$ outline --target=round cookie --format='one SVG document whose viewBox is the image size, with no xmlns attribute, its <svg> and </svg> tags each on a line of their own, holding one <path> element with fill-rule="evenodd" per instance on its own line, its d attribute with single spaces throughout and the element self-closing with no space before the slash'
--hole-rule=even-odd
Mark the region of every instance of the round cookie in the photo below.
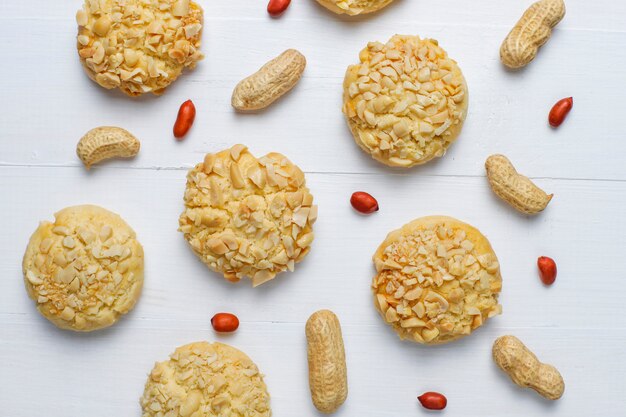
<svg viewBox="0 0 626 417">
<path fill-rule="evenodd" d="M 140 400 L 143 411 L 141 417 L 182 416 L 196 417 L 205 416 L 258 417 L 271 417 L 270 397 L 262 377 L 257 367 L 246 354 L 230 346 L 219 343 L 196 342 L 177 348 L 167 361 L 156 363 L 146 383 L 144 393 Z"/>
<path fill-rule="evenodd" d="M 293 271 L 295 263 L 301 261 L 308 252 L 314 236 L 312 226 L 317 217 L 317 206 L 313 205 L 313 197 L 306 186 L 303 172 L 280 153 L 272 153 L 256 159 L 243 145 L 235 145 L 230 149 L 214 154 L 206 154 L 204 161 L 189 171 L 184 199 L 185 207 L 179 219 L 180 230 L 195 252 L 211 270 L 222 273 L 227 280 L 236 282 L 245 277 L 250 277 L 254 287 L 262 284 L 286 269 Z"/>
<path fill-rule="evenodd" d="M 349 66 L 344 81 L 344 101 L 343 110 L 356 143 L 376 160 L 390 166 L 407 167 L 425 163 L 444 154 L 460 133 L 468 108 L 468 93 L 466 83 L 459 67 L 434 40 L 410 36 L 395 35 L 386 44 L 371 42 L 360 53 L 360 64 Z"/>
<path fill-rule="evenodd" d="M 42 221 L 30 239 L 23 260 L 24 280 L 29 297 L 35 301 L 41 314 L 60 328 L 86 332 L 108 327 L 133 308 L 141 293 L 143 283 L 144 257 L 142 246 L 136 239 L 135 233 L 121 217 L 101 207 L 90 205 L 67 207 L 55 214 L 55 222 Z"/>
<path fill-rule="evenodd" d="M 502 282 L 498 260 L 487 239 L 474 227 L 453 218 L 442 216 L 431 216 L 417 219 L 390 233 L 374 254 L 373 259 L 377 272 L 372 283 L 375 307 L 401 338 L 424 344 L 443 344 L 468 335 L 490 318 L 501 313 L 501 306 L 497 301 Z"/>
<path fill-rule="evenodd" d="M 79 28 L 77 39 L 77 48 L 81 62 L 89 77 L 101 86 L 107 89 L 118 88 L 130 96 L 137 96 L 149 92 L 159 95 L 181 74 L 184 68 L 193 69 L 203 57 L 200 50 L 203 15 L 201 7 L 192 0 L 85 0 L 84 7 L 77 12 L 76 17 Z"/>
<path fill-rule="evenodd" d="M 375 12 L 390 4 L 394 0 L 317 0 L 319 4 L 320 4 L 331 11 L 338 14 L 343 14 L 354 15 L 365 14 Z"/>
</svg>

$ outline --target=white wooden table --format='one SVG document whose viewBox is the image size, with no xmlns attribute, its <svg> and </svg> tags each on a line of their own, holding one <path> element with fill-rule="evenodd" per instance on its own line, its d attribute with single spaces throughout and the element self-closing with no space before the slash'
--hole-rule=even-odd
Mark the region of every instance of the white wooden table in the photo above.
<svg viewBox="0 0 626 417">
<path fill-rule="evenodd" d="M 0 412 L 5 417 L 139 416 L 138 400 L 153 362 L 164 359 L 178 345 L 200 340 L 220 340 L 246 351 L 265 374 L 275 416 L 316 416 L 308 391 L 304 322 L 315 309 L 330 308 L 341 318 L 347 351 L 350 395 L 337 416 L 425 416 L 415 397 L 426 389 L 444 392 L 449 400 L 446 416 L 625 416 L 626 332 L 625 295 L 626 197 L 624 86 L 626 79 L 626 2 L 611 0 L 567 0 L 568 13 L 534 63 L 519 73 L 506 72 L 498 60 L 499 44 L 530 1 L 401 0 L 375 16 L 350 20 L 331 15 L 311 0 L 295 0 L 286 14 L 277 21 L 268 17 L 262 0 L 202 0 L 206 22 L 202 46 L 207 59 L 158 98 L 131 99 L 99 88 L 85 77 L 76 55 L 74 15 L 82 1 L 32 0 L 0 3 L 0 32 L 2 43 L 0 134 Z M 217 151 L 236 143 L 246 143 L 256 155 L 280 150 L 302 168 L 320 209 L 313 250 L 296 271 L 254 290 L 247 282 L 229 285 L 197 260 L 177 229 L 186 171 L 210 151 Z M 502 264 L 504 313 L 464 340 L 440 347 L 423 347 L 400 341 L 375 313 L 370 297 L 371 255 L 388 232 L 421 215 L 452 215 L 479 227 L 493 244 Z M 340 110 L 342 74 L 368 40 L 386 40 L 396 32 L 437 38 L 464 70 L 471 94 L 469 115 L 461 137 L 442 160 L 406 171 L 390 170 L 373 161 L 355 146 Z M 29 237 L 39 221 L 67 205 L 95 203 L 119 213 L 134 227 L 147 253 L 145 290 L 135 310 L 111 329 L 89 335 L 58 330 L 40 316 L 25 293 L 20 260 Z M 237 115 L 228 104 L 235 83 L 289 46 L 301 50 L 309 60 L 305 76 L 294 91 L 261 115 Z M 517 388 L 492 363 L 489 352 L 494 338 L 513 333 L 562 371 L 567 384 L 563 399 L 551 404 L 530 391 Z M 547 211 L 534 218 L 522 217 L 491 194 L 484 176 L 483 161 L 495 152 L 507 154 L 517 167 L 555 196 Z M 142 139 L 142 150 L 136 160 L 107 163 L 87 173 L 75 156 L 75 143 L 88 129 L 101 125 L 120 125 Z M 191 97 L 199 110 L 194 129 L 183 143 L 176 142 L 170 132 L 179 104 Z M 378 198 L 382 211 L 368 218 L 355 215 L 348 202 L 351 192 L 365 189 Z M 230 337 L 215 336 L 208 320 L 217 311 L 233 311 L 243 320 L 239 331 Z M 547 126 L 547 114 L 553 102 L 574 95 L 575 109 L 556 132 Z M 540 254 L 555 257 L 560 273 L 554 286 L 546 289 L 538 280 L 535 261 Z"/>
</svg>

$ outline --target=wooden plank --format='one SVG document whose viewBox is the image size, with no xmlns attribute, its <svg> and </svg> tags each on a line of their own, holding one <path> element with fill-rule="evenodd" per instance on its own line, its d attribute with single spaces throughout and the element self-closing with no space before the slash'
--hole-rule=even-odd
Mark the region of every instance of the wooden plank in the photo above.
<svg viewBox="0 0 626 417">
<path fill-rule="evenodd" d="M 12 197 L 0 200 L 4 237 L 0 242 L 0 322 L 0 354 L 12 383 L 1 386 L 0 400 L 9 416 L 25 416 L 46 413 L 52 417 L 71 415 L 105 416 L 138 413 L 137 401 L 153 361 L 164 359 L 175 346 L 196 340 L 216 340 L 208 320 L 216 311 L 234 311 L 242 318 L 242 329 L 235 335 L 218 339 L 247 351 L 266 374 L 275 415 L 315 415 L 307 393 L 304 323 L 310 313 L 321 308 L 332 308 L 341 318 L 348 351 L 351 396 L 339 416 L 416 413 L 416 395 L 423 390 L 440 390 L 450 397 L 450 414 L 526 416 L 549 412 L 565 416 L 591 415 L 597 406 L 584 398 L 602 398 L 602 410 L 608 415 L 618 415 L 622 405 L 618 392 L 626 365 L 621 347 L 626 340 L 626 319 L 621 291 L 606 290 L 620 287 L 624 271 L 620 258 L 626 239 L 626 222 L 613 214 L 626 192 L 625 182 L 544 180 L 540 184 L 557 194 L 547 211 L 534 219 L 521 216 L 492 196 L 484 178 L 338 174 L 307 174 L 308 182 L 321 209 L 312 252 L 293 274 L 285 274 L 262 288 L 228 284 L 197 261 L 176 229 L 184 182 L 184 171 L 107 169 L 87 174 L 80 168 L 0 168 L 0 195 Z M 371 303 L 369 285 L 373 270 L 370 257 L 387 232 L 418 216 L 438 213 L 452 215 L 478 226 L 489 238 L 502 262 L 504 313 L 468 339 L 442 347 L 425 348 L 399 341 L 376 314 Z M 59 331 L 39 316 L 23 288 L 19 261 L 29 236 L 39 220 L 50 218 L 52 210 L 78 203 L 97 203 L 120 213 L 135 229 L 146 251 L 146 286 L 136 310 L 108 331 L 81 335 Z M 490 361 L 489 349 L 496 336 L 513 332 L 562 370 L 567 382 L 566 397 L 554 406 L 511 385 Z M 347 204 L 351 191 L 364 189 L 379 197 L 382 211 L 370 217 L 357 216 Z M 535 257 L 545 254 L 557 259 L 560 274 L 553 288 L 543 288 L 536 274 Z"/>
<path fill-rule="evenodd" d="M 626 55 L 626 2 L 567 0 L 568 14 L 532 66 L 519 73 L 505 72 L 498 60 L 498 44 L 531 1 L 401 0 L 377 15 L 352 19 L 333 16 L 310 0 L 293 2 L 287 14 L 277 21 L 266 16 L 264 1 L 200 1 L 207 13 L 203 48 L 208 58 L 196 70 L 180 79 L 163 97 L 134 100 L 98 89 L 83 73 L 74 50 L 74 12 L 81 2 L 1 2 L 0 29 L 8 62 L 0 71 L 4 81 L 0 117 L 0 339 L 2 415 L 13 417 L 119 416 L 140 414 L 138 399 L 153 362 L 164 359 L 176 346 L 198 340 L 220 340 L 246 351 L 266 375 L 275 416 L 317 416 L 308 393 L 304 324 L 312 311 L 331 307 L 341 318 L 348 356 L 350 395 L 336 417 L 410 415 L 421 414 L 415 396 L 426 390 L 442 391 L 449 397 L 448 415 L 497 417 L 623 415 L 626 321 L 622 290 L 626 221 L 620 215 L 626 202 L 626 171 L 623 167 L 624 140 L 620 127 Z M 201 160 L 204 153 L 236 144 L 247 143 L 256 155 L 279 150 L 303 168 L 320 210 L 312 252 L 293 274 L 285 274 L 260 288 L 229 284 L 199 262 L 176 230 L 187 168 Z M 416 217 L 431 214 L 449 214 L 478 226 L 494 245 L 502 266 L 504 312 L 470 337 L 449 345 L 427 348 L 400 341 L 373 310 L 369 286 L 373 271 L 371 255 L 387 233 Z M 468 79 L 471 96 L 470 114 L 462 136 L 444 159 L 409 171 L 387 170 L 355 147 L 340 112 L 342 74 L 368 40 L 385 40 L 395 33 L 416 33 L 437 38 L 460 64 Z M 146 252 L 146 285 L 136 309 L 110 330 L 83 335 L 57 330 L 37 313 L 23 287 L 20 258 L 36 224 L 65 205 L 97 203 L 121 214 L 135 228 Z M 236 115 L 228 105 L 235 82 L 287 47 L 299 48 L 310 62 L 298 88 L 262 115 Z M 542 358 L 562 370 L 567 386 L 564 398 L 553 404 L 515 386 L 490 361 L 491 343 L 502 334 L 516 334 Z M 555 197 L 546 211 L 533 219 L 521 216 L 496 198 L 488 188 L 482 166 L 486 156 L 501 151 Z M 106 124 L 125 126 L 142 139 L 142 151 L 136 160 L 107 163 L 86 173 L 74 155 L 77 139 L 90 128 Z M 170 132 L 179 103 L 191 97 L 199 108 L 196 125 L 184 143 L 174 142 Z M 208 319 L 217 311 L 234 311 L 243 321 L 239 332 L 226 338 L 214 335 Z M 553 101 L 572 94 L 576 100 L 573 113 L 557 132 L 544 123 Z M 377 197 L 382 210 L 369 218 L 357 215 L 347 203 L 351 192 L 364 189 Z M 542 254 L 556 258 L 560 274 L 553 288 L 541 286 L 534 261 Z"/>
<path fill-rule="evenodd" d="M 326 19 L 316 24 L 316 36 L 309 36 L 309 27 L 299 20 L 286 18 L 272 25 L 262 20 L 216 20 L 208 25 L 204 42 L 208 57 L 195 71 L 179 80 L 164 97 L 134 100 L 97 88 L 82 72 L 73 47 L 74 23 L 56 19 L 41 20 L 26 39 L 22 35 L 23 20 L 6 21 L 8 55 L 21 62 L 29 62 L 33 50 L 38 50 L 40 61 L 47 63 L 44 77 L 38 65 L 24 65 L 6 88 L 11 108 L 0 114 L 6 140 L 0 141 L 0 165 L 79 165 L 74 151 L 77 140 L 92 127 L 109 124 L 126 127 L 144 142 L 140 158 L 114 166 L 149 167 L 190 167 L 207 151 L 220 149 L 242 141 L 258 152 L 280 150 L 310 172 L 374 172 L 386 175 L 392 171 L 373 161 L 354 144 L 341 111 L 341 83 L 346 66 L 351 63 L 368 40 L 385 40 L 395 32 L 418 32 L 438 38 L 463 67 L 470 87 L 470 112 L 462 136 L 443 159 L 402 173 L 414 175 L 482 175 L 484 159 L 491 153 L 506 153 L 523 172 L 533 177 L 596 179 L 626 179 L 620 151 L 624 136 L 613 125 L 621 116 L 619 84 L 626 70 L 626 33 L 558 30 L 531 66 L 519 73 L 506 72 L 498 60 L 498 46 L 506 31 L 499 27 L 470 24 L 447 26 L 441 19 L 421 24 L 405 21 L 390 26 L 385 18 L 352 24 Z M 309 64 L 304 79 L 290 95 L 260 115 L 237 115 L 228 104 L 235 82 L 287 47 L 297 47 L 307 55 Z M 196 124 L 184 143 L 177 143 L 170 133 L 179 104 L 191 96 L 199 110 Z M 574 95 L 575 107 L 567 122 L 556 131 L 547 126 L 547 112 L 558 98 Z M 263 36 L 241 37 L 241 33 L 262 33 Z M 23 93 L 37 90 L 36 95 Z M 592 81 L 601 76 L 602 82 Z"/>
</svg>

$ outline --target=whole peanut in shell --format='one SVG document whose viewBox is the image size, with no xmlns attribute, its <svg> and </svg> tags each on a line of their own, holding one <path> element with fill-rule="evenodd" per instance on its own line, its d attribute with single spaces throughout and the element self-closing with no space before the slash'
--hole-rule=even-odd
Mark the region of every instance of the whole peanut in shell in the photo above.
<svg viewBox="0 0 626 417">
<path fill-rule="evenodd" d="M 306 334 L 308 346 L 309 381 L 312 400 L 316 408 L 323 413 L 331 413 L 335 411 L 345 402 L 348 393 L 347 378 L 347 371 L 344 345 L 339 321 L 336 315 L 328 310 L 321 310 L 310 316 L 306 324 Z"/>
<path fill-rule="evenodd" d="M 549 195 L 539 188 L 528 178 L 518 173 L 510 161 L 503 155 L 491 155 L 486 161 L 485 166 L 488 180 L 491 187 L 495 194 L 510 205 L 522 213 L 533 215 L 543 211 L 551 200 L 554 194 Z"/>
<path fill-rule="evenodd" d="M 304 71 L 306 64 L 306 59 L 301 53 L 294 49 L 288 49 L 280 55 L 267 63 L 257 72 L 238 83 L 234 90 L 231 101 L 232 106 L 239 111 L 250 111 L 259 110 L 267 107 L 294 87 L 300 79 Z"/>
<path fill-rule="evenodd" d="M 503 64 L 512 69 L 517 69 L 525 66 L 535 58 L 539 48 L 547 42 L 551 35 L 552 30 L 562 19 L 566 13 L 565 5 L 563 0 L 540 0 L 530 6 L 505 39 L 502 44 L 500 50 L 500 57 Z"/>
<path fill-rule="evenodd" d="M 532 389 L 545 398 L 551 400 L 557 400 L 563 395 L 565 387 L 563 379 L 560 373 L 554 366 L 542 363 L 537 358 L 519 339 L 514 336 L 507 335 L 499 338 L 493 343 L 492 353 L 494 361 L 503 371 L 509 375 L 513 382 L 521 387 Z"/>
</svg>

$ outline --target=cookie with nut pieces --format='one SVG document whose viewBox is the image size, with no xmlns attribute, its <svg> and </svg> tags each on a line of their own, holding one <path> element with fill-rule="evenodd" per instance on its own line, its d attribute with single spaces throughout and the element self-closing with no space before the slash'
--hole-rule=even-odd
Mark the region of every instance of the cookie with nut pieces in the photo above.
<svg viewBox="0 0 626 417">
<path fill-rule="evenodd" d="M 251 278 L 254 287 L 271 280 L 279 273 L 286 270 L 293 271 L 296 263 L 302 260 L 309 251 L 314 237 L 312 227 L 317 217 L 317 206 L 313 205 L 313 197 L 306 186 L 304 173 L 284 156 L 278 153 L 271 153 L 259 158 L 252 155 L 244 145 L 237 145 L 215 154 L 207 154 L 202 162 L 189 171 L 184 196 L 185 208 L 179 219 L 179 229 L 194 251 L 211 270 L 222 273 L 227 280 L 236 282 L 245 277 Z"/>
<path fill-rule="evenodd" d="M 143 417 L 180 416 L 228 416 L 271 417 L 270 397 L 258 368 L 246 354 L 228 345 L 220 343 L 196 342 L 177 348 L 167 361 L 156 363 L 150 374 L 140 401 Z"/>
<path fill-rule="evenodd" d="M 387 43 L 371 42 L 360 53 L 360 63 L 349 67 L 344 78 L 344 99 L 343 110 L 356 143 L 376 160 L 390 166 L 409 167 L 425 163 L 437 157 L 441 157 L 460 134 L 468 109 L 468 91 L 465 79 L 457 63 L 432 39 L 422 39 L 417 36 L 394 35 Z"/>
<path fill-rule="evenodd" d="M 130 226 L 118 215 L 98 206 L 84 205 L 66 208 L 56 213 L 54 222 L 42 221 L 30 239 L 23 260 L 24 280 L 29 297 L 34 300 L 40 313 L 60 328 L 85 332 L 108 327 L 133 308 L 141 293 L 144 273 L 144 256 L 142 247 Z"/>
<path fill-rule="evenodd" d="M 193 69 L 203 57 L 200 49 L 203 20 L 203 12 L 200 6 L 192 0 L 85 0 L 83 8 L 77 12 L 76 19 L 79 27 L 77 39 L 77 49 L 82 64 L 88 76 L 101 86 L 107 89 L 118 88 L 128 95 L 135 96 L 150 92 L 157 95 L 162 94 L 167 87 L 178 78 L 184 69 Z"/>
<path fill-rule="evenodd" d="M 489 318 L 501 313 L 501 307 L 498 303 L 498 296 L 501 290 L 502 282 L 498 260 L 488 240 L 475 228 L 454 218 L 442 216 L 430 216 L 417 219 L 390 233 L 374 254 L 373 259 L 377 273 L 373 279 L 372 285 L 375 306 L 383 318 L 402 339 L 408 339 L 421 344 L 442 344 L 469 335 Z"/>
<path fill-rule="evenodd" d="M 331 11 L 338 14 L 357 15 L 375 12 L 390 4 L 394 0 L 317 0 L 319 4 L 320 4 Z"/>
</svg>

